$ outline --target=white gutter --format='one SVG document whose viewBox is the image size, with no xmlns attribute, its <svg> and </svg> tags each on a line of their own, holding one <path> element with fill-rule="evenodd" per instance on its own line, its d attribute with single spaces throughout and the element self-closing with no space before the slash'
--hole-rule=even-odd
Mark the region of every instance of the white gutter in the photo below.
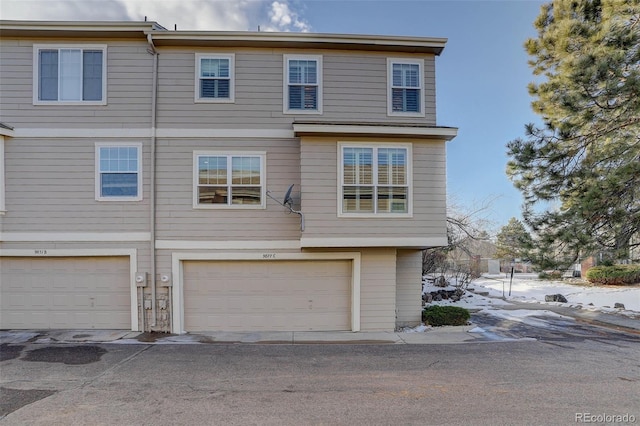
<svg viewBox="0 0 640 426">
<path fill-rule="evenodd" d="M 151 34 L 147 34 L 147 40 L 150 47 L 147 51 L 153 55 L 152 95 L 151 112 L 151 134 L 150 177 L 150 206 L 149 210 L 150 230 L 150 278 L 152 295 L 151 300 L 152 304 L 151 308 L 152 314 L 152 319 L 149 328 L 155 327 L 157 322 L 156 318 L 157 314 L 156 309 L 156 251 L 155 247 L 156 231 L 156 181 L 155 177 L 156 159 L 156 130 L 157 108 L 158 65 L 158 54 L 154 45 Z M 143 304 L 143 315 L 144 313 L 144 302 Z"/>
</svg>

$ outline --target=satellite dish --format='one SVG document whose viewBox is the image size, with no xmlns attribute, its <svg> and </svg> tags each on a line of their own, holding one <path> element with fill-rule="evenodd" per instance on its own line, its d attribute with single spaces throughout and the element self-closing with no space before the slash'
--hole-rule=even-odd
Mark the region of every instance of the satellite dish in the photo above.
<svg viewBox="0 0 640 426">
<path fill-rule="evenodd" d="M 291 197 L 291 193 L 294 186 L 294 184 L 291 184 L 285 194 L 284 198 L 283 205 L 287 205 L 291 206 L 293 203 L 293 201 Z"/>
</svg>

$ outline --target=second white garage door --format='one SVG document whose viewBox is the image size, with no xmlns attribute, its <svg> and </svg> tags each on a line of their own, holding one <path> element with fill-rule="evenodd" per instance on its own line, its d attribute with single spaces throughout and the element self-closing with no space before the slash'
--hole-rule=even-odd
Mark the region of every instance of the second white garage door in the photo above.
<svg viewBox="0 0 640 426">
<path fill-rule="evenodd" d="M 129 263 L 129 257 L 108 257 L 0 257 L 0 328 L 5 329 L 131 329 L 131 293 Z"/>
<path fill-rule="evenodd" d="M 274 331 L 351 330 L 351 282 L 352 268 L 350 260 L 328 261 L 187 261 L 183 262 L 184 302 L 184 331 L 236 331 L 269 330 Z"/>
</svg>

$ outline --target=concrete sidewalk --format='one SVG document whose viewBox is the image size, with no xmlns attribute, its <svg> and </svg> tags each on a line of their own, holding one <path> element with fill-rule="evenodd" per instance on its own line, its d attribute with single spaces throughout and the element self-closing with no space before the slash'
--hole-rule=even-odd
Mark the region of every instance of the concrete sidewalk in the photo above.
<svg viewBox="0 0 640 426">
<path fill-rule="evenodd" d="M 145 333 L 122 330 L 10 330 L 0 331 L 0 344 L 35 343 L 49 344 L 54 343 L 108 343 L 131 344 L 316 344 L 457 344 L 465 343 L 525 340 L 529 339 L 511 339 L 505 338 L 497 339 L 475 330 L 475 324 L 465 326 L 428 327 L 425 331 L 364 332 L 332 331 L 282 332 L 209 332 L 189 333 L 180 335 L 163 333 Z M 601 312 L 549 304 L 525 303 L 509 300 L 510 305 L 499 306 L 503 310 L 534 310 L 549 311 L 595 325 L 633 333 L 640 333 L 640 320 L 619 314 Z"/>
<path fill-rule="evenodd" d="M 0 331 L 0 344 L 37 343 L 47 344 L 58 343 L 107 343 L 130 344 L 319 344 L 454 344 L 484 341 L 490 341 L 479 334 L 473 333 L 474 325 L 455 327 L 439 327 L 429 328 L 423 332 L 357 332 L 339 331 L 333 332 L 321 331 L 299 332 L 211 332 L 189 333 L 180 335 L 161 333 L 145 333 L 122 330 L 10 330 Z"/>
</svg>

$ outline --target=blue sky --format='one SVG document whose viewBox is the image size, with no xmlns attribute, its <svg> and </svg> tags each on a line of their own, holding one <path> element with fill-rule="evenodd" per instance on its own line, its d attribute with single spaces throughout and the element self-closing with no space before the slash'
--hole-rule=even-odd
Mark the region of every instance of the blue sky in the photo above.
<svg viewBox="0 0 640 426">
<path fill-rule="evenodd" d="M 507 223 L 510 217 L 520 218 L 521 196 L 505 175 L 507 141 L 523 136 L 525 123 L 541 121 L 532 111 L 526 86 L 533 78 L 523 46 L 525 40 L 536 35 L 533 25 L 543 1 L 512 1 L 351 0 L 56 0 L 1 0 L 0 18 L 5 19 L 99 20 L 143 20 L 145 15 L 168 28 L 212 30 L 250 30 L 309 31 L 323 33 L 348 33 L 443 37 L 450 41 L 436 63 L 438 125 L 459 127 L 458 137 L 448 144 L 448 192 L 452 201 L 472 210 L 491 199 L 490 209 L 483 213 L 498 228 Z"/>
</svg>

